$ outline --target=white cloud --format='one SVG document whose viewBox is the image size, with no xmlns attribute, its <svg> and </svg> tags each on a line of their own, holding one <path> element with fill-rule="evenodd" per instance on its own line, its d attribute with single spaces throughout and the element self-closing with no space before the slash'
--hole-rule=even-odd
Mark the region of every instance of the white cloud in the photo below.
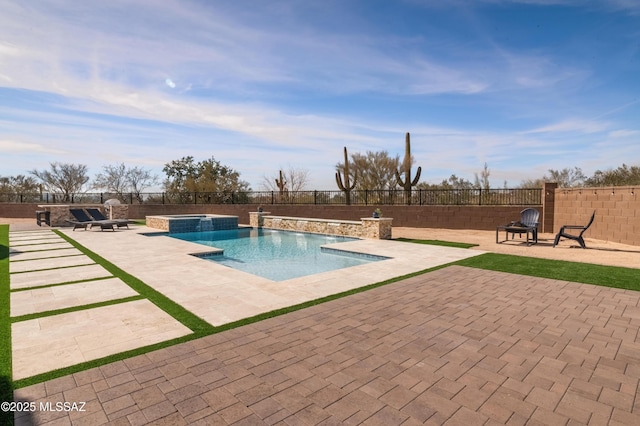
<svg viewBox="0 0 640 426">
<path fill-rule="evenodd" d="M 614 138 L 625 138 L 633 136 L 640 135 L 640 131 L 639 130 L 635 130 L 621 129 L 622 130 L 617 130 L 609 132 L 609 137 Z"/>
<path fill-rule="evenodd" d="M 64 154 L 65 151 L 40 144 L 36 143 L 30 143 L 21 141 L 2 139 L 0 139 L 0 151 L 6 154 L 11 153 L 34 154 L 34 153 L 43 154 Z"/>
<path fill-rule="evenodd" d="M 588 134 L 589 133 L 597 133 L 606 131 L 611 125 L 610 123 L 590 120 L 568 119 L 557 123 L 523 132 L 524 134 L 531 133 L 559 133 L 572 132 Z"/>
</svg>

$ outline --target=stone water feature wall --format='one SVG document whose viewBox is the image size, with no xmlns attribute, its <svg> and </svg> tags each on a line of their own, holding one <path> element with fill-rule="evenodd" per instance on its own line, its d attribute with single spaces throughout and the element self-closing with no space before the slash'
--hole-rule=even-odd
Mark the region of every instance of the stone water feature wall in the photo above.
<svg viewBox="0 0 640 426">
<path fill-rule="evenodd" d="M 391 239 L 392 231 L 392 218 L 363 218 L 359 221 L 354 221 L 331 219 L 305 218 L 281 216 L 272 216 L 267 212 L 250 212 L 250 225 L 256 228 L 260 227 L 292 231 L 344 236 L 351 237 L 373 239 Z"/>
</svg>

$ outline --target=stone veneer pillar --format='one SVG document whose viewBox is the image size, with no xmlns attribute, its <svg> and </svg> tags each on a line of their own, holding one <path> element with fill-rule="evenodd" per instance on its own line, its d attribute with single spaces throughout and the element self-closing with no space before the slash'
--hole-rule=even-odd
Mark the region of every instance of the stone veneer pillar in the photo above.
<svg viewBox="0 0 640 426">
<path fill-rule="evenodd" d="M 126 204 L 121 204 L 119 205 L 112 205 L 108 206 L 108 211 L 106 216 L 111 220 L 118 219 L 128 219 L 128 212 L 129 206 Z"/>
<path fill-rule="evenodd" d="M 264 216 L 266 215 L 270 215 L 270 212 L 249 212 L 250 226 L 256 228 L 263 227 L 264 223 Z"/>
<path fill-rule="evenodd" d="M 377 239 L 392 239 L 392 218 L 361 218 L 362 222 L 362 237 L 366 238 Z"/>
</svg>

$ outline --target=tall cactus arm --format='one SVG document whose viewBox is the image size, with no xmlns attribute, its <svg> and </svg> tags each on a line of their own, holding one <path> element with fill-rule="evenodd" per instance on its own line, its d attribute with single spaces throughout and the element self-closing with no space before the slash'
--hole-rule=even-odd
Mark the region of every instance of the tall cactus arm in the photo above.
<svg viewBox="0 0 640 426">
<path fill-rule="evenodd" d="M 357 178 L 357 169 L 354 174 L 354 180 L 350 187 L 349 186 L 349 190 L 353 190 L 356 186 Z"/>
<path fill-rule="evenodd" d="M 399 186 L 404 188 L 405 187 L 405 183 L 401 177 L 401 176 L 398 170 L 395 171 L 395 176 L 398 184 Z"/>
<path fill-rule="evenodd" d="M 344 192 L 345 188 L 343 184 L 341 176 L 339 172 L 336 172 L 335 177 L 336 175 L 336 181 L 337 185 L 342 192 L 343 190 Z"/>
<path fill-rule="evenodd" d="M 417 170 L 416 175 L 414 179 L 411 183 L 411 186 L 416 186 L 419 180 L 421 173 L 421 166 L 419 166 Z"/>
</svg>

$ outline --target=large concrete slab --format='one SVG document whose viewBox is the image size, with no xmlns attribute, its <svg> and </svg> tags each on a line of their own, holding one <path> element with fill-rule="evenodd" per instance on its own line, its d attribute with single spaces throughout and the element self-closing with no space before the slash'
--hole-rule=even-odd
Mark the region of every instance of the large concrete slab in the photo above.
<svg viewBox="0 0 640 426">
<path fill-rule="evenodd" d="M 34 232 L 10 232 L 9 239 L 11 245 L 21 245 L 30 244 L 45 243 L 49 243 L 56 240 L 64 241 L 61 237 L 52 231 L 48 231 Z"/>
<path fill-rule="evenodd" d="M 69 243 L 60 239 L 61 242 L 55 242 L 43 244 L 12 245 L 10 242 L 10 254 L 15 252 L 20 253 L 36 251 L 49 250 L 62 249 L 73 248 L 73 246 Z"/>
<path fill-rule="evenodd" d="M 132 227 L 131 230 L 108 233 L 74 233 L 69 230 L 63 231 L 81 244 L 125 270 L 213 325 L 219 325 L 359 287 L 468 257 L 479 255 L 481 251 L 423 245 L 384 240 L 362 240 L 335 245 L 346 250 L 389 257 L 390 259 L 368 264 L 280 282 L 275 282 L 190 255 L 197 252 L 212 251 L 209 247 L 164 236 L 146 236 L 141 234 L 157 231 L 146 227 Z"/>
<path fill-rule="evenodd" d="M 29 260 L 16 261 L 12 257 L 10 260 L 10 273 L 20 273 L 30 271 L 35 271 L 76 266 L 95 264 L 95 262 L 88 257 L 82 254 L 79 255 L 62 257 L 33 259 Z"/>
<path fill-rule="evenodd" d="M 147 300 L 140 300 L 130 302 L 14 323 L 12 325 L 13 371 L 14 381 L 23 378 L 117 353 L 189 334 L 190 330 Z"/>
<path fill-rule="evenodd" d="M 118 278 L 109 278 L 100 280 L 21 291 L 11 293 L 11 317 L 79 306 L 134 296 L 138 294 Z"/>
<path fill-rule="evenodd" d="M 10 286 L 11 290 L 57 284 L 75 281 L 89 280 L 106 277 L 111 277 L 112 275 L 100 265 L 95 264 L 86 266 L 78 266 L 58 269 L 28 272 L 13 274 L 10 275 Z"/>
<path fill-rule="evenodd" d="M 26 252 L 12 251 L 10 253 L 10 261 L 17 261 L 49 258 L 80 255 L 83 253 L 75 248 L 67 248 L 63 249 L 47 250 Z"/>
</svg>

